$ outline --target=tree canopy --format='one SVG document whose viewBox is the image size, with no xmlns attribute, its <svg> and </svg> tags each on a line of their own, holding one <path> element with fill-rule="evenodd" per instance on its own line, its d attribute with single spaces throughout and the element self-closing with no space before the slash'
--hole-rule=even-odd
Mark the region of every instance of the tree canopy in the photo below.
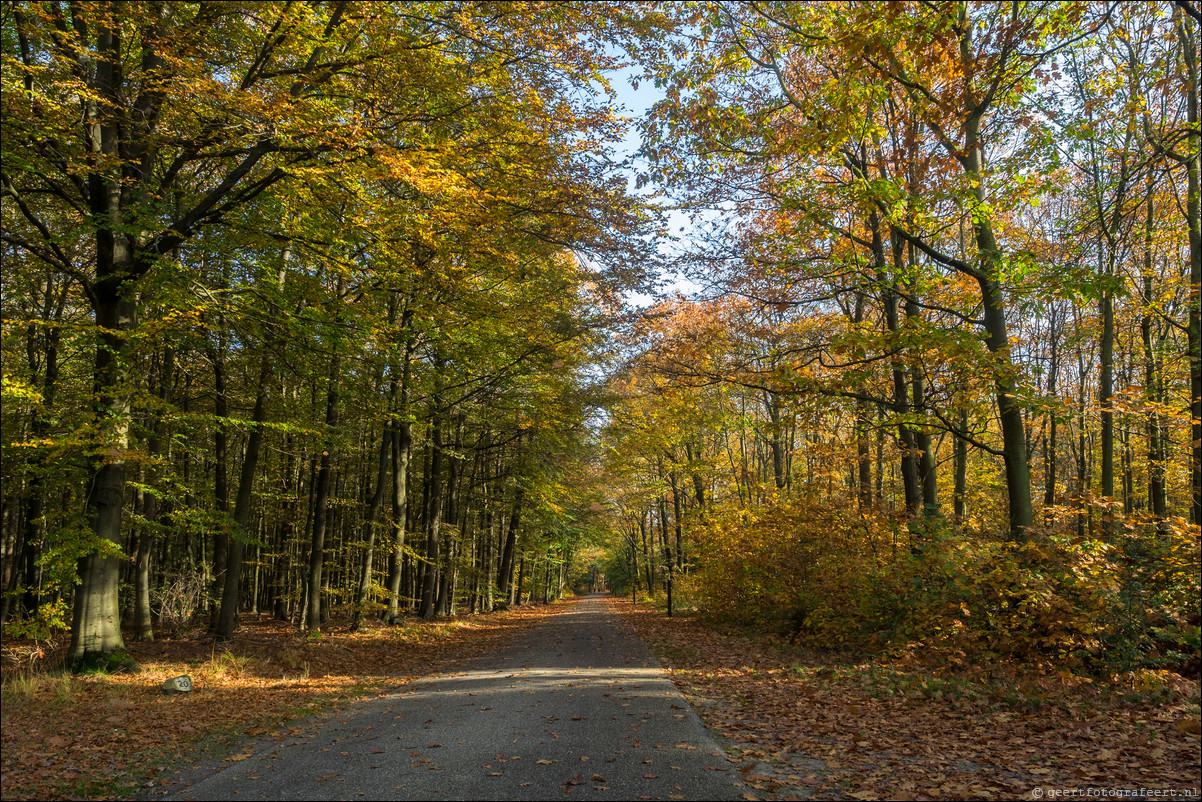
<svg viewBox="0 0 1202 802">
<path fill-rule="evenodd" d="M 1152 661 L 1197 648 L 1202 465 L 1197 4 L 1192 2 L 832 3 L 5 2 L 0 10 L 2 84 L 3 618 L 15 634 L 71 629 L 70 664 L 85 667 L 200 616 L 216 638 L 232 638 L 242 614 L 272 614 L 316 635 L 332 612 L 388 620 L 482 611 L 600 584 L 826 644 L 930 638 L 957 648 L 1079 663 Z M 619 106 L 627 76 L 659 93 L 650 113 L 635 122 Z M 665 201 L 694 218 L 683 244 L 664 249 Z M 671 270 L 689 278 L 694 291 L 635 302 Z M 639 159 L 619 161 L 615 148 L 634 124 L 642 135 Z"/>
</svg>

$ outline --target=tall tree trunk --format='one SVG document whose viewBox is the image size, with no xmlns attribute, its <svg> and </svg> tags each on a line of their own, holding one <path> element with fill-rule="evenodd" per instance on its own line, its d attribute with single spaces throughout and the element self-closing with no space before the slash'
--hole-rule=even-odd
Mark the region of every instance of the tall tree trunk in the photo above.
<svg viewBox="0 0 1202 802">
<path fill-rule="evenodd" d="M 517 534 L 520 523 L 525 493 L 525 488 L 519 477 L 515 490 L 514 499 L 501 557 L 501 561 L 498 576 L 498 593 L 505 601 L 511 597 L 510 588 L 510 581 L 513 571 Z"/>
<path fill-rule="evenodd" d="M 639 573 L 637 559 L 637 547 L 634 536 L 633 530 L 627 534 L 630 549 L 631 561 L 631 585 L 632 603 L 637 603 L 637 595 L 639 587 Z"/>
<path fill-rule="evenodd" d="M 1005 467 L 1009 513 L 1009 530 L 1012 538 L 1023 539 L 1026 531 L 1033 523 L 1033 510 L 1022 407 L 1018 400 L 1017 372 L 1009 354 L 1009 342 L 1004 288 L 1001 283 L 1002 254 L 997 244 L 990 215 L 984 213 L 975 216 L 973 227 L 979 256 L 978 279 L 983 305 L 986 346 L 995 361 L 994 383 L 1002 436 L 1002 448 Z M 984 144 L 980 132 L 982 109 L 968 114 L 965 123 L 964 167 L 973 184 L 974 199 L 980 208 L 988 208 L 983 157 Z M 971 26 L 966 26 L 962 35 L 971 38 Z"/>
<path fill-rule="evenodd" d="M 957 522 L 963 523 L 966 513 L 967 463 L 967 440 L 963 437 L 956 437 L 953 449 L 953 456 L 954 470 L 953 513 Z M 958 425 L 962 431 L 967 432 L 968 424 L 967 407 L 962 405 L 960 409 L 959 421 Z"/>
<path fill-rule="evenodd" d="M 29 529 L 23 526 L 21 520 L 23 513 L 20 504 L 15 503 L 11 496 L 0 497 L 0 532 L 3 536 L 2 547 L 5 553 L 12 555 L 12 559 L 4 561 L 0 577 L 4 591 L 0 605 L 0 623 L 8 623 L 10 615 L 13 611 L 13 601 L 18 595 L 18 584 L 21 577 L 21 565 L 16 562 L 16 556 L 23 552 L 24 546 L 23 540 Z"/>
<path fill-rule="evenodd" d="M 523 602 L 523 588 L 526 575 L 526 554 L 521 554 L 519 561 L 517 577 L 515 582 L 511 589 L 511 594 L 510 603 L 520 606 Z"/>
<path fill-rule="evenodd" d="M 95 278 L 89 296 L 98 333 L 93 365 L 97 453 L 85 503 L 85 512 L 96 538 L 108 544 L 79 559 L 67 664 L 75 669 L 83 666 L 94 656 L 125 652 L 120 626 L 118 593 L 120 566 L 119 554 L 131 407 L 129 384 L 130 337 L 136 327 L 139 298 L 138 281 L 150 269 L 151 262 L 137 253 L 123 215 L 122 202 L 126 189 L 121 176 L 108 169 L 94 169 L 86 175 L 89 221 L 95 228 Z M 90 62 L 92 94 L 83 101 L 83 144 L 97 162 L 116 162 L 123 131 L 109 109 L 121 108 L 122 33 L 105 20 L 96 25 L 94 56 L 85 46 L 80 48 L 80 58 Z M 153 60 L 151 48 L 146 53 Z"/>
<path fill-rule="evenodd" d="M 1167 455 L 1164 440 L 1163 419 L 1158 407 L 1164 400 L 1153 331 L 1154 276 L 1153 267 L 1154 199 L 1149 175 L 1145 208 L 1144 247 L 1142 277 L 1142 299 L 1144 308 L 1141 316 L 1140 327 L 1146 390 L 1152 408 L 1147 417 L 1148 459 L 1148 500 L 1149 506 L 1161 529 L 1165 526 L 1168 505 L 1166 475 L 1166 465 Z"/>
<path fill-rule="evenodd" d="M 1051 413 L 1048 428 L 1047 440 L 1045 450 L 1045 484 L 1044 503 L 1048 508 L 1056 504 L 1057 416 Z M 1048 310 L 1050 350 L 1050 356 L 1047 380 L 1047 395 L 1050 402 L 1055 404 L 1057 397 L 1057 386 L 1059 367 L 1059 323 L 1057 315 L 1058 309 L 1053 303 Z"/>
<path fill-rule="evenodd" d="M 765 389 L 762 394 L 766 410 L 769 417 L 769 429 L 770 435 L 769 442 L 774 482 L 777 489 L 784 489 L 787 484 L 787 476 L 785 470 L 785 456 L 781 426 L 781 414 L 779 396 L 775 392 Z"/>
<path fill-rule="evenodd" d="M 426 542 L 425 555 L 426 563 L 423 579 L 419 614 L 423 619 L 432 620 L 436 613 L 435 598 L 443 506 L 442 491 L 443 487 L 442 470 L 444 458 L 442 443 L 441 374 L 445 360 L 436 354 L 433 367 L 436 386 L 431 402 L 431 437 L 430 441 L 431 457 L 428 478 L 429 490 L 426 513 Z"/>
<path fill-rule="evenodd" d="M 925 427 L 921 426 L 913 430 L 917 477 L 921 493 L 922 512 L 925 517 L 938 516 L 939 510 L 936 462 L 932 447 L 932 437 Z M 915 364 L 909 368 L 910 377 L 911 407 L 918 414 L 926 416 L 926 388 L 921 364 Z M 906 323 L 908 327 L 915 328 L 921 325 L 921 311 L 912 282 L 907 282 L 907 292 L 904 304 Z M 919 266 L 917 247 L 912 243 L 908 243 L 907 258 L 911 274 L 917 273 Z"/>
<path fill-rule="evenodd" d="M 225 362 L 225 326 L 223 317 L 219 316 L 217 321 L 218 343 L 210 352 L 213 364 L 214 382 L 214 407 L 216 422 L 214 433 L 214 493 L 215 507 L 222 515 L 221 525 L 213 531 L 212 577 L 210 591 L 210 629 L 215 632 L 218 625 L 218 600 L 222 597 L 229 541 L 225 518 L 229 513 L 228 468 L 228 435 L 227 431 L 228 407 L 227 380 Z"/>
<path fill-rule="evenodd" d="M 76 587 L 67 662 L 72 668 L 81 668 L 95 655 L 107 655 L 126 651 L 120 628 L 118 589 L 121 560 L 115 556 L 120 547 L 125 483 L 126 453 L 129 447 L 130 399 L 126 387 L 128 379 L 129 337 L 136 324 L 137 301 L 134 291 L 123 285 L 130 257 L 123 238 L 102 232 L 98 237 L 98 265 L 103 278 L 94 289 L 94 310 L 99 331 L 94 366 L 96 401 L 95 417 L 103 448 L 89 484 L 85 507 L 94 535 L 110 544 L 109 549 L 92 551 L 78 562 L 79 583 Z"/>
<path fill-rule="evenodd" d="M 641 537 L 646 575 L 646 583 L 649 595 L 654 593 L 653 566 L 652 551 L 649 546 L 648 541 L 648 511 L 644 510 L 639 517 L 639 532 Z"/>
<path fill-rule="evenodd" d="M 683 548 L 682 543 L 683 537 L 682 514 L 682 496 L 679 486 L 676 472 L 672 471 L 669 475 L 673 501 L 674 521 L 674 529 L 676 545 L 676 569 L 680 571 L 684 570 Z"/>
<path fill-rule="evenodd" d="M 699 466 L 696 463 L 701 459 L 701 448 L 694 451 L 690 443 L 686 440 L 685 444 L 686 456 L 689 462 L 689 470 L 694 488 L 694 493 L 698 509 L 705 511 L 705 485 L 703 473 Z"/>
<path fill-rule="evenodd" d="M 1113 400 L 1113 370 L 1115 330 L 1113 302 L 1113 293 L 1108 290 L 1102 293 L 1100 301 L 1101 333 L 1100 343 L 1099 396 L 1101 425 L 1100 431 L 1101 464 L 1100 469 L 1101 495 L 1108 500 L 1114 497 L 1114 423 Z M 1099 237 L 1098 248 L 1099 269 L 1107 278 L 1113 275 L 1113 259 L 1106 259 L 1103 271 L 1103 243 Z"/>
<path fill-rule="evenodd" d="M 1078 403 L 1077 416 L 1078 424 L 1077 453 L 1077 501 L 1079 509 L 1077 516 L 1077 536 L 1082 539 L 1085 535 L 1088 517 L 1086 507 L 1088 502 L 1089 486 L 1086 426 L 1086 411 L 1088 399 L 1086 383 L 1086 375 L 1084 355 L 1079 348 L 1077 357 L 1078 365 Z"/>
<path fill-rule="evenodd" d="M 392 435 L 392 477 L 393 481 L 392 510 L 394 534 L 388 581 L 388 605 L 384 615 L 384 622 L 391 624 L 398 623 L 400 614 L 400 596 L 404 565 L 404 552 L 408 514 L 407 486 L 412 445 L 412 425 L 409 419 L 408 403 L 412 348 L 412 343 L 406 345 L 399 384 L 394 371 L 389 391 L 394 400 L 394 413 Z M 411 315 L 408 309 L 402 318 L 406 327 Z"/>
<path fill-rule="evenodd" d="M 378 455 L 377 469 L 375 489 L 368 504 L 368 508 L 362 524 L 361 539 L 366 542 L 365 554 L 361 570 L 350 631 L 357 632 L 362 628 L 363 614 L 369 598 L 371 586 L 376 523 L 388 477 L 389 458 L 391 451 L 392 433 L 390 425 L 386 425 L 382 433 Z"/>
<path fill-rule="evenodd" d="M 868 402 L 862 400 L 857 402 L 856 413 L 856 440 L 858 475 L 858 504 L 863 509 L 869 509 L 873 504 L 872 456 L 869 439 L 869 434 L 871 427 Z"/>
<path fill-rule="evenodd" d="M 45 284 L 41 319 L 50 325 L 40 326 L 30 323 L 27 334 L 28 359 L 32 373 L 36 375 L 36 365 L 41 362 L 41 403 L 34 408 L 31 418 L 30 432 L 34 442 L 41 442 L 50 435 L 50 418 L 56 414 L 55 406 L 60 374 L 58 355 L 62 329 L 59 325 L 65 309 L 70 282 L 63 279 L 61 287 L 56 287 L 53 276 L 48 274 Z M 39 588 L 39 561 L 44 545 L 46 529 L 44 517 L 47 491 L 43 482 L 43 468 L 47 465 L 48 455 L 39 452 L 26 486 L 27 503 L 25 510 L 21 555 L 26 589 L 22 595 L 25 612 L 32 613 L 40 606 L 41 600 Z M 10 590 L 14 592 L 18 566 L 10 566 Z M 8 606 L 11 594 L 4 597 L 5 612 L 0 620 L 7 620 Z M 37 346 L 41 329 L 41 349 Z"/>
<path fill-rule="evenodd" d="M 1133 468 L 1134 464 L 1133 449 L 1131 439 L 1131 428 L 1129 424 L 1120 426 L 1119 434 L 1122 447 L 1122 481 L 1124 513 L 1129 515 L 1134 511 L 1136 503 L 1134 488 L 1134 481 Z M 1129 379 L 1124 381 L 1124 385 L 1130 387 Z"/>
<path fill-rule="evenodd" d="M 459 501 L 461 497 L 461 486 L 463 474 L 463 460 L 461 456 L 465 415 L 461 413 L 456 416 L 454 439 L 452 445 L 452 455 L 448 462 L 446 517 L 452 528 L 444 531 L 448 538 L 444 550 L 445 554 L 444 558 L 445 568 L 440 579 L 435 607 L 438 615 L 452 615 L 454 610 L 453 597 L 463 531 L 460 525 Z"/>
<path fill-rule="evenodd" d="M 893 405 L 895 414 L 902 418 L 898 424 L 898 439 L 901 449 L 900 470 L 907 514 L 912 517 L 918 514 L 921 503 L 921 494 L 919 482 L 918 448 L 913 431 L 903 418 L 910 412 L 910 391 L 906 378 L 904 366 L 896 355 L 891 358 L 891 370 L 893 385 Z M 884 320 L 888 333 L 896 336 L 901 330 L 898 307 L 898 292 L 890 285 L 885 288 L 883 294 Z M 903 271 L 904 242 L 896 233 L 891 239 L 894 274 L 894 281 Z M 896 342 L 892 347 L 897 348 Z"/>
<path fill-rule="evenodd" d="M 266 399 L 271 368 L 270 356 L 261 360 L 256 398 L 252 414 L 252 422 L 240 471 L 239 484 L 235 500 L 234 521 L 234 530 L 228 541 L 226 565 L 216 636 L 219 640 L 230 640 L 237 626 L 237 618 L 241 600 L 241 579 L 255 476 L 257 470 L 263 434 L 263 424 L 266 420 Z"/>
<path fill-rule="evenodd" d="M 660 522 L 660 532 L 665 568 L 665 582 L 668 618 L 673 616 L 674 562 L 668 531 L 666 501 L 661 495 L 658 503 Z"/>
<path fill-rule="evenodd" d="M 338 393 L 337 384 L 340 373 L 340 358 L 336 353 L 332 358 L 327 394 L 325 447 L 322 452 L 314 489 L 313 524 L 306 587 L 306 603 L 303 627 L 311 633 L 319 633 L 322 620 L 323 567 L 326 529 L 328 517 L 326 513 L 330 491 L 333 441 L 338 422 Z"/>
<path fill-rule="evenodd" d="M 1190 404 L 1192 455 L 1191 478 L 1191 523 L 1202 524 L 1202 199 L 1200 195 L 1200 162 L 1202 150 L 1202 133 L 1199 128 L 1199 87 L 1198 24 L 1184 9 L 1179 8 L 1174 11 L 1185 71 L 1185 89 L 1188 130 L 1185 140 L 1185 152 L 1177 158 L 1185 164 L 1187 174 L 1186 207 L 1190 264 L 1188 330 L 1188 343 L 1190 378 Z"/>
<path fill-rule="evenodd" d="M 166 512 L 157 492 L 153 488 L 144 495 L 143 517 L 147 523 L 141 529 L 135 555 L 134 608 L 134 623 L 139 641 L 152 641 L 154 637 L 150 593 L 150 565 L 153 542 L 152 529 Z M 158 372 L 159 384 L 156 394 L 163 408 L 155 416 L 147 446 L 148 455 L 153 459 L 161 457 L 164 449 L 163 442 L 166 435 L 165 412 L 172 402 L 172 392 L 174 369 L 174 350 L 169 346 L 164 348 Z"/>
<path fill-rule="evenodd" d="M 484 564 L 484 598 L 482 602 L 483 609 L 492 612 L 495 603 L 496 573 L 497 560 L 495 547 L 497 542 L 497 537 L 495 529 L 500 518 L 490 507 L 485 513 L 487 522 L 483 533 L 485 553 Z"/>
</svg>

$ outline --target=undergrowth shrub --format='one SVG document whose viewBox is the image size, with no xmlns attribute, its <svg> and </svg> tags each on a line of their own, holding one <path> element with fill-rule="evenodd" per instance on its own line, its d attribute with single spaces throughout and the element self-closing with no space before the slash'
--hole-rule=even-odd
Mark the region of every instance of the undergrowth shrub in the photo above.
<svg viewBox="0 0 1202 802">
<path fill-rule="evenodd" d="M 1097 514 L 1082 533 L 1077 511 L 1052 510 L 1020 543 L 992 534 L 963 532 L 941 518 L 907 522 L 892 514 L 787 501 L 749 510 L 717 512 L 697 534 L 699 553 L 689 590 L 710 618 L 777 633 L 819 648 L 919 649 L 954 663 L 1012 660 L 1078 668 L 1130 670 L 1143 667 L 1196 671 L 1199 655 L 1199 551 L 1197 530 L 1180 521 L 1157 523 L 1139 515 Z"/>
<path fill-rule="evenodd" d="M 207 588 L 205 576 L 201 572 L 181 571 L 166 575 L 163 582 L 157 587 L 151 590 L 151 607 L 156 615 L 160 632 L 164 637 L 173 637 L 184 633 L 188 629 L 194 612 L 201 607 Z"/>
</svg>

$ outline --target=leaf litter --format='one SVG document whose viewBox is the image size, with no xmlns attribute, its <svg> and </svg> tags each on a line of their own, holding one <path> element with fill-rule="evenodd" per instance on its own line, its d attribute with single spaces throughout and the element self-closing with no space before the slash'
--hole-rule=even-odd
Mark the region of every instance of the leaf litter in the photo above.
<svg viewBox="0 0 1202 802">
<path fill-rule="evenodd" d="M 868 664 L 836 655 L 804 653 L 778 639 L 721 631 L 689 615 L 669 618 L 658 610 L 613 598 L 615 606 L 658 655 L 674 683 L 691 701 L 706 724 L 729 744 L 730 761 L 739 765 L 746 799 L 973 799 L 1030 798 L 1036 789 L 1196 789 L 1202 753 L 1198 736 L 1199 682 L 1163 673 L 1154 687 L 1138 686 L 1133 675 L 1104 678 L 1077 677 L 1033 667 L 998 666 L 976 671 L 921 664 L 911 653 L 889 664 L 878 657 Z"/>
<path fill-rule="evenodd" d="M 185 768 L 214 757 L 235 763 L 250 757 L 250 751 L 231 754 L 247 735 L 283 740 L 311 737 L 312 721 L 287 722 L 447 671 L 456 662 L 492 652 L 520 630 L 532 628 L 559 610 L 553 605 L 526 607 L 429 623 L 412 618 L 398 627 L 370 621 L 360 633 L 350 633 L 344 624 L 331 620 L 320 638 L 306 638 L 286 623 L 246 615 L 235 640 L 223 645 L 204 635 L 142 643 L 127 639 L 127 649 L 142 666 L 141 674 L 79 675 L 31 670 L 19 657 L 30 652 L 29 642 L 5 637 L 2 642 L 3 693 L 0 774 L 0 794 L 3 798 L 104 799 L 126 797 L 168 784 Z M 195 691 L 167 697 L 158 690 L 166 679 L 184 674 L 192 676 Z M 56 649 L 65 654 L 65 639 Z"/>
</svg>

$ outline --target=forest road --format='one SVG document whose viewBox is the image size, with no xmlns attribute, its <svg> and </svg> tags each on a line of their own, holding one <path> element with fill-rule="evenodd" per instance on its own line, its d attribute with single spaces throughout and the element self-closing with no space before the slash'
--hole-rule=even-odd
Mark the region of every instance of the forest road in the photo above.
<svg viewBox="0 0 1202 802">
<path fill-rule="evenodd" d="M 646 646 L 603 596 L 591 595 L 565 605 L 563 611 L 515 639 L 503 653 L 464 664 L 463 670 L 414 682 L 389 695 L 342 710 L 305 735 L 248 745 L 249 757 L 214 768 L 188 786 L 164 789 L 175 799 L 220 800 L 388 799 L 393 800 L 628 800 L 643 799 L 738 800 L 743 793 L 720 748 Z"/>
</svg>

